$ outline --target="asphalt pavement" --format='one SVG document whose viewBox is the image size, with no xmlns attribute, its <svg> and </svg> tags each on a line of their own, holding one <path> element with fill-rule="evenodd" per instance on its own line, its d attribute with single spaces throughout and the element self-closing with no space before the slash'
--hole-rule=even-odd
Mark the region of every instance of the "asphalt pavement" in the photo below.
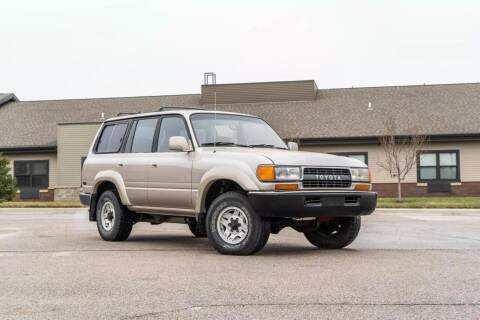
<svg viewBox="0 0 480 320">
<path fill-rule="evenodd" d="M 88 222 L 86 209 L 0 209 L 0 319 L 323 319 L 480 319 L 480 210 L 377 210 L 373 215 L 364 218 L 361 232 L 356 241 L 346 249 L 332 251 L 315 249 L 301 234 L 289 229 L 271 237 L 265 249 L 256 255 L 247 257 L 223 256 L 214 251 L 206 239 L 195 239 L 184 224 L 167 224 L 155 226 L 143 223 L 135 225 L 131 237 L 125 242 L 105 242 L 100 239 L 94 223 Z"/>
</svg>

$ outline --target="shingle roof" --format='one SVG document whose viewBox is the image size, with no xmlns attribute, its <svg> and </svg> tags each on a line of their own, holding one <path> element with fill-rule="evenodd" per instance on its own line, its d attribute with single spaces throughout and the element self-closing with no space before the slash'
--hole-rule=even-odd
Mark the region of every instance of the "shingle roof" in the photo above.
<svg viewBox="0 0 480 320">
<path fill-rule="evenodd" d="M 121 112 L 141 112 L 154 111 L 163 106 L 177 106 L 198 105 L 200 95 L 174 95 L 170 96 L 139 97 L 119 98 L 82 99 L 74 100 L 62 100 L 15 102 L 9 103 L 0 107 L 0 149 L 25 147 L 56 146 L 57 124 L 62 123 L 91 122 L 101 122 L 101 112 L 107 118 L 115 116 Z"/>
<path fill-rule="evenodd" d="M 458 134 L 480 134 L 480 83 L 474 84 L 457 84 L 355 88 L 319 90 L 315 101 L 300 102 L 264 103 L 260 106 L 253 104 L 237 104 L 233 106 L 221 106 L 225 110 L 256 114 L 270 122 L 283 137 L 294 138 L 369 137 L 374 136 L 380 136 L 385 133 L 384 128 L 384 120 L 391 114 L 397 119 L 398 133 L 407 135 L 413 132 L 431 135 Z M 372 110 L 367 110 L 370 101 Z"/>
<path fill-rule="evenodd" d="M 395 114 L 398 120 L 399 134 L 410 134 L 415 127 L 422 133 L 432 135 L 455 134 L 480 134 L 480 84 L 448 84 L 446 85 L 430 85 L 332 89 L 319 89 L 316 100 L 268 103 L 254 103 L 218 105 L 217 110 L 233 111 L 257 115 L 267 120 L 283 137 L 296 138 L 369 137 L 383 135 L 383 122 L 387 115 Z M 56 146 L 57 123 L 100 121 L 100 114 L 104 112 L 106 118 L 116 115 L 120 112 L 154 111 L 163 106 L 200 106 L 200 95 L 188 95 L 144 97 L 15 102 L 0 106 L 0 147 Z M 367 110 L 370 101 L 372 110 Z"/>
</svg>

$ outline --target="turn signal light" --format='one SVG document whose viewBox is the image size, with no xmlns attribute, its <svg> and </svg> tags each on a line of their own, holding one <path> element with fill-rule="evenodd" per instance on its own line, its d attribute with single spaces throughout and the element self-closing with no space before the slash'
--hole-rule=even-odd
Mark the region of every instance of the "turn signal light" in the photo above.
<svg viewBox="0 0 480 320">
<path fill-rule="evenodd" d="M 299 187 L 298 184 L 276 184 L 275 187 L 275 191 L 293 191 L 298 190 Z"/>
<path fill-rule="evenodd" d="M 275 170 L 274 166 L 266 165 L 262 165 L 257 167 L 257 173 L 256 171 L 257 176 L 260 181 L 271 181 L 275 180 Z"/>
<path fill-rule="evenodd" d="M 355 186 L 355 190 L 358 191 L 370 191 L 371 186 L 368 184 L 358 184 Z"/>
</svg>

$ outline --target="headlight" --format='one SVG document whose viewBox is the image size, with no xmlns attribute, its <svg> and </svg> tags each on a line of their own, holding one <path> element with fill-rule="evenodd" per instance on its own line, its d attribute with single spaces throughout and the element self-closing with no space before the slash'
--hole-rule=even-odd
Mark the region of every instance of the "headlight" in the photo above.
<svg viewBox="0 0 480 320">
<path fill-rule="evenodd" d="M 298 167 L 276 167 L 275 170 L 276 176 L 276 180 L 281 181 L 296 181 L 300 180 L 300 168 Z"/>
<path fill-rule="evenodd" d="M 356 182 L 354 181 L 369 182 L 370 180 L 369 168 L 351 168 L 352 181 Z"/>
<path fill-rule="evenodd" d="M 300 167 L 289 167 L 285 166 L 277 167 L 270 165 L 260 165 L 257 169 L 257 176 L 260 181 L 296 181 L 300 180 Z"/>
</svg>

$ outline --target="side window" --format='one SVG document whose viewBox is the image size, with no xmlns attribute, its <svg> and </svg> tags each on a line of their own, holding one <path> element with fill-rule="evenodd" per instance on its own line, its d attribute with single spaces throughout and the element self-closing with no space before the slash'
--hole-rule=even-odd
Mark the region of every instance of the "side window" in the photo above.
<svg viewBox="0 0 480 320">
<path fill-rule="evenodd" d="M 118 123 L 116 124 L 109 124 L 105 126 L 101 134 L 97 144 L 96 153 L 115 153 L 120 151 L 127 127 L 127 123 Z"/>
<path fill-rule="evenodd" d="M 154 118 L 149 119 L 143 119 L 138 121 L 136 127 L 132 142 L 131 151 L 133 153 L 147 153 L 152 152 L 152 150 L 154 135 L 158 119 Z"/>
<path fill-rule="evenodd" d="M 182 136 L 189 140 L 188 130 L 187 129 L 185 123 L 183 119 L 179 117 L 166 117 L 162 119 L 162 120 L 159 132 L 157 152 L 169 152 L 169 141 L 170 137 L 175 136 Z"/>
</svg>

